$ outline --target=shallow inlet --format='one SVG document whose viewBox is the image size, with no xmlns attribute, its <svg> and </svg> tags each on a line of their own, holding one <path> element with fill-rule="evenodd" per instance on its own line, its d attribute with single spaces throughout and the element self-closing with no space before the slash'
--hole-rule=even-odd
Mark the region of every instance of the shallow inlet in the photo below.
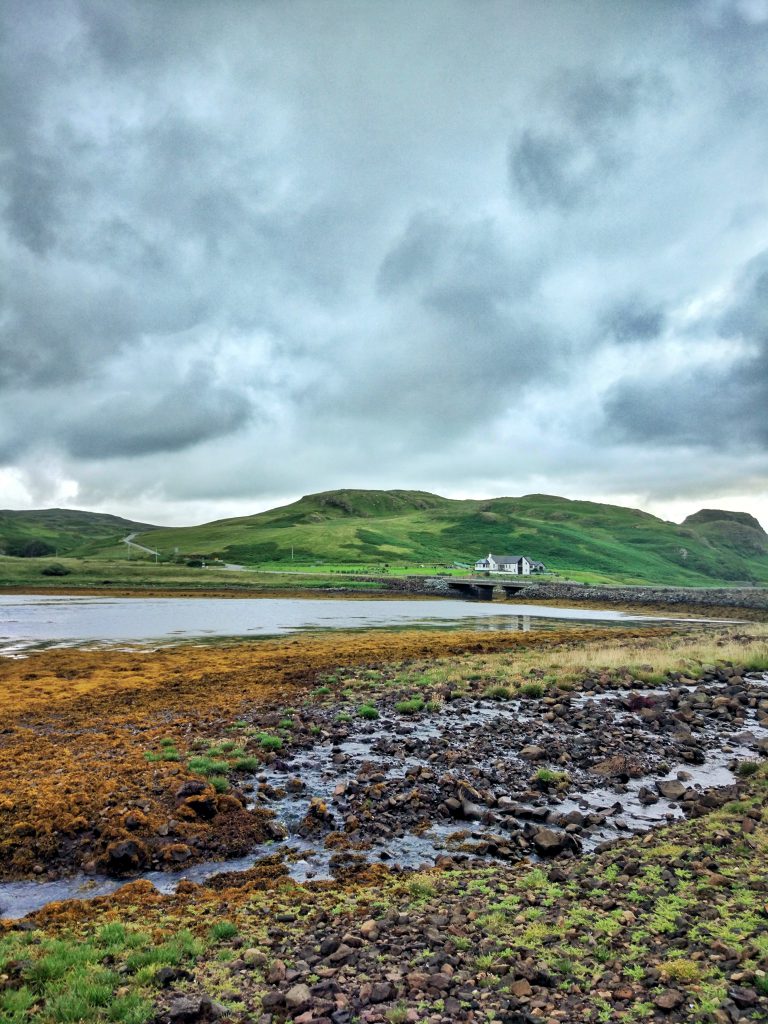
<svg viewBox="0 0 768 1024">
<path fill-rule="evenodd" d="M 646 623 L 653 626 L 665 621 L 702 622 L 706 619 L 678 619 L 585 608 L 542 607 L 513 602 L 494 604 L 452 600 L 326 600 L 291 598 L 123 598 L 72 596 L 0 595 L 0 655 L 19 656 L 32 651 L 51 647 L 151 645 L 247 638 L 260 638 L 331 630 L 416 629 L 520 631 L 561 628 L 570 623 L 577 626 Z"/>
</svg>

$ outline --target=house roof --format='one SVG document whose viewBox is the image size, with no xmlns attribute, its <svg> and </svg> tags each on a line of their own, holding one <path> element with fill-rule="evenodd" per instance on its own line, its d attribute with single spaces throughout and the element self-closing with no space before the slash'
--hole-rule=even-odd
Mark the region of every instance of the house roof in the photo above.
<svg viewBox="0 0 768 1024">
<path fill-rule="evenodd" d="M 497 564 L 518 563 L 523 557 L 530 561 L 527 556 L 519 555 L 495 555 L 491 554 L 490 557 L 492 557 Z"/>
</svg>

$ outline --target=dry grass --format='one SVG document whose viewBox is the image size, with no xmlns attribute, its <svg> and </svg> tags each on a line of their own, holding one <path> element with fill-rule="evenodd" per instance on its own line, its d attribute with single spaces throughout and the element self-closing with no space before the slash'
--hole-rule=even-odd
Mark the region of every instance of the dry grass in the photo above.
<svg viewBox="0 0 768 1024">
<path fill-rule="evenodd" d="M 407 681 L 423 680 L 428 685 L 449 685 L 460 690 L 472 678 L 517 690 L 533 677 L 555 683 L 567 683 L 589 675 L 627 673 L 649 681 L 671 672 L 680 672 L 694 677 L 700 674 L 703 665 L 730 663 L 751 671 L 768 670 L 768 623 L 749 623 L 725 628 L 709 626 L 694 632 L 682 631 L 628 638 L 621 635 L 593 640 L 581 638 L 578 643 L 533 649 L 525 648 L 499 653 L 467 654 L 459 658 L 445 659 L 409 666 L 406 673 Z"/>
</svg>

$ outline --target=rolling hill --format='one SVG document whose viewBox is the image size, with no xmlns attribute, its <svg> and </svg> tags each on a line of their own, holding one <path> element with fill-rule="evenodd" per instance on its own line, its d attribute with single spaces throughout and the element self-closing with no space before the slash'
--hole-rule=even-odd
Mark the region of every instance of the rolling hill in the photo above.
<svg viewBox="0 0 768 1024">
<path fill-rule="evenodd" d="M 68 509 L 47 509 L 26 511 L 0 510 L 0 553 L 11 554 L 16 553 L 30 542 L 40 542 L 61 556 L 94 555 L 103 549 L 112 548 L 125 536 L 136 531 L 159 531 L 159 527 L 130 521 L 113 515 Z"/>
<path fill-rule="evenodd" d="M 618 582 L 699 586 L 721 583 L 768 583 L 768 536 L 756 519 L 745 513 L 706 509 L 688 517 L 681 525 L 670 523 L 636 509 L 538 494 L 482 500 L 456 500 L 421 491 L 338 490 L 305 496 L 292 504 L 250 516 L 218 521 L 197 527 L 159 528 L 101 514 L 63 510 L 32 512 L 0 512 L 0 551 L 16 538 L 38 538 L 53 544 L 61 555 L 120 557 L 128 553 L 119 538 L 132 531 L 139 534 L 136 540 L 168 557 L 207 556 L 254 567 L 298 567 L 441 565 L 472 562 L 489 552 L 526 554 L 562 574 Z"/>
<path fill-rule="evenodd" d="M 142 533 L 140 541 L 165 552 L 177 548 L 186 554 L 220 555 L 224 560 L 249 565 L 281 564 L 292 560 L 299 564 L 395 564 L 473 562 L 489 551 L 524 553 L 563 573 L 582 572 L 626 582 L 702 585 L 718 582 L 768 582 L 768 536 L 757 521 L 747 514 L 704 509 L 678 525 L 634 509 L 539 494 L 483 500 L 453 500 L 425 492 L 400 490 L 386 491 L 338 490 L 306 496 L 289 505 L 251 516 L 214 522 L 203 526 Z"/>
</svg>

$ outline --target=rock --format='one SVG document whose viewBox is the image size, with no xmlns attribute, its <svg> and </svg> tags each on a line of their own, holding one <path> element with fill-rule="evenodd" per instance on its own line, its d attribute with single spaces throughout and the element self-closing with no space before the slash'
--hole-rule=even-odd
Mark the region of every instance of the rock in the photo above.
<svg viewBox="0 0 768 1024">
<path fill-rule="evenodd" d="M 111 843 L 107 846 L 104 857 L 107 871 L 112 874 L 123 874 L 136 871 L 144 865 L 148 858 L 148 851 L 145 845 L 137 840 L 131 839 Z"/>
<path fill-rule="evenodd" d="M 226 1008 L 206 995 L 201 996 L 186 995 L 177 997 L 171 1001 L 166 1012 L 169 1021 L 173 1024 L 195 1024 L 199 1022 L 216 1020 L 227 1013 Z"/>
<path fill-rule="evenodd" d="M 542 747 L 537 745 L 527 745 L 521 749 L 519 756 L 525 760 L 536 761 L 545 759 L 547 756 L 546 750 Z"/>
<path fill-rule="evenodd" d="M 482 820 L 485 813 L 485 809 L 476 803 L 464 797 L 461 802 L 461 814 L 465 819 L 478 821 Z"/>
<path fill-rule="evenodd" d="M 249 966 L 253 966 L 262 967 L 267 961 L 267 957 L 265 953 L 259 949 L 254 947 L 249 947 L 243 951 L 242 956 L 243 961 Z"/>
<path fill-rule="evenodd" d="M 175 799 L 180 801 L 185 799 L 190 796 L 201 794 L 209 788 L 208 784 L 198 779 L 190 779 L 181 785 L 175 793 Z"/>
<path fill-rule="evenodd" d="M 262 1007 L 265 1011 L 269 1011 L 281 1007 L 285 1006 L 285 996 L 282 992 L 274 991 L 264 995 L 262 999 Z"/>
<path fill-rule="evenodd" d="M 532 993 L 532 988 L 529 981 L 526 979 L 520 979 L 513 982 L 509 987 L 510 993 L 517 998 L 528 998 Z"/>
<path fill-rule="evenodd" d="M 182 843 L 173 843 L 163 848 L 162 857 L 166 863 L 182 863 L 192 857 L 193 853 L 190 847 Z"/>
<path fill-rule="evenodd" d="M 311 993 L 309 987 L 303 983 L 299 983 L 290 988 L 285 994 L 285 1003 L 289 1011 L 295 1011 L 309 1002 L 311 998 Z"/>
<path fill-rule="evenodd" d="M 548 828 L 540 828 L 533 835 L 532 840 L 537 852 L 543 856 L 554 856 L 566 849 L 572 849 L 577 845 L 577 841 L 571 836 L 563 832 L 557 832 Z"/>
<path fill-rule="evenodd" d="M 218 810 L 215 792 L 211 786 L 207 790 L 188 797 L 184 800 L 182 806 L 190 811 L 196 816 L 206 820 L 211 820 L 217 814 Z"/>
<path fill-rule="evenodd" d="M 674 989 L 666 989 L 657 996 L 654 1000 L 654 1004 L 661 1009 L 666 1011 L 670 1011 L 683 1004 L 685 997 L 681 991 Z"/>
<path fill-rule="evenodd" d="M 384 1002 L 393 998 L 397 994 L 394 985 L 389 982 L 374 982 L 371 987 L 369 998 L 370 1002 L 375 1004 Z"/>
<path fill-rule="evenodd" d="M 682 797 L 686 790 L 686 786 L 681 782 L 677 780 L 668 780 L 666 781 L 656 782 L 656 788 L 661 795 L 670 800 L 678 800 Z"/>
<path fill-rule="evenodd" d="M 728 989 L 728 996 L 741 1008 L 752 1006 L 756 1004 L 758 997 L 757 993 L 754 989 L 735 986 Z"/>
<path fill-rule="evenodd" d="M 374 919 L 369 919 L 360 926 L 360 934 L 366 939 L 370 941 L 374 940 L 378 937 L 379 931 L 377 923 Z"/>
</svg>

